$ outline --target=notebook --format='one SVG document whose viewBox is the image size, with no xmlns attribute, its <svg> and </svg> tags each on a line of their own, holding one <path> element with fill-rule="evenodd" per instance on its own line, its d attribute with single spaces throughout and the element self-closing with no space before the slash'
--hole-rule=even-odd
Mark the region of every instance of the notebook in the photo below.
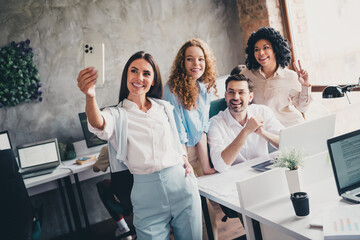
<svg viewBox="0 0 360 240">
<path fill-rule="evenodd" d="M 23 178 L 27 178 L 42 175 L 51 173 L 56 167 L 60 165 L 61 160 L 58 147 L 58 143 L 56 138 L 51 139 L 39 142 L 28 144 L 22 146 L 18 146 L 17 148 L 20 172 L 23 176 Z"/>
<path fill-rule="evenodd" d="M 331 161 L 338 192 L 339 195 L 345 199 L 353 202 L 360 203 L 360 129 L 352 132 L 348 133 L 329 139 L 327 142 L 328 149 Z"/>
<path fill-rule="evenodd" d="M 302 150 L 304 155 L 307 156 L 313 155 L 327 150 L 326 140 L 334 136 L 335 123 L 336 117 L 336 113 L 329 115 L 312 120 L 308 120 L 302 123 L 280 130 L 279 139 L 279 150 L 284 151 L 288 149 L 295 148 L 299 150 Z M 266 171 L 272 169 L 272 164 L 270 160 L 253 166 L 252 166 L 255 170 L 260 171 Z"/>
</svg>

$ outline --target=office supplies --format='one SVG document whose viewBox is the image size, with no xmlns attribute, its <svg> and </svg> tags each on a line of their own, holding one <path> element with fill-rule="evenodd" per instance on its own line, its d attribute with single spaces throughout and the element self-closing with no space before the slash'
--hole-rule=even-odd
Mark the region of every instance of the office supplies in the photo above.
<svg viewBox="0 0 360 240">
<path fill-rule="evenodd" d="M 0 150 L 3 150 L 12 149 L 12 147 L 8 131 L 3 131 L 1 132 L 0 133 Z"/>
<path fill-rule="evenodd" d="M 352 132 L 348 133 L 332 138 L 327 141 L 328 150 L 329 152 L 333 170 L 338 192 L 339 195 L 345 199 L 353 202 L 360 203 L 360 137 L 360 129 Z"/>
<path fill-rule="evenodd" d="M 77 158 L 75 162 L 80 165 L 87 163 L 87 162 L 96 160 L 96 157 L 94 156 L 85 156 L 87 157 L 83 157 Z"/>
<path fill-rule="evenodd" d="M 84 112 L 81 113 L 79 113 L 79 117 L 81 125 L 85 139 L 87 147 L 89 148 L 94 147 L 105 144 L 108 142 L 104 140 L 102 140 L 88 130 L 88 126 L 86 113 Z"/>
<path fill-rule="evenodd" d="M 342 206 L 332 207 L 324 209 L 324 214 L 323 219 L 324 223 L 323 227 L 324 239 L 327 240 L 333 239 L 331 240 L 340 239 L 338 240 L 350 239 L 360 239 L 360 209 L 358 205 L 353 205 L 349 206 Z"/>
<path fill-rule="evenodd" d="M 17 149 L 19 161 L 20 172 L 23 176 L 23 178 L 27 178 L 46 174 L 51 173 L 56 167 L 60 165 L 61 160 L 58 147 L 58 143 L 56 138 L 51 139 L 39 142 L 18 146 Z"/>
<path fill-rule="evenodd" d="M 260 172 L 264 172 L 272 169 L 273 168 L 273 164 L 272 160 L 268 160 L 266 161 L 252 166 L 250 167 Z"/>
<path fill-rule="evenodd" d="M 312 216 L 309 223 L 309 227 L 312 228 L 316 228 L 323 229 L 323 211 L 318 212 L 320 213 L 315 214 L 315 216 Z"/>
</svg>

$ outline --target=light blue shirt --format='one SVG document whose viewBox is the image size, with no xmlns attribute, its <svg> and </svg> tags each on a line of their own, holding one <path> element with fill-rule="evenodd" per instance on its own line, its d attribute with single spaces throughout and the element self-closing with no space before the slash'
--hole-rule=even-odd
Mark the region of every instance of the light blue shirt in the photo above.
<svg viewBox="0 0 360 240">
<path fill-rule="evenodd" d="M 210 123 L 209 118 L 209 112 L 210 108 L 211 96 L 207 91 L 206 87 L 202 82 L 197 81 L 200 92 L 197 102 L 197 109 L 186 110 L 179 101 L 177 96 L 176 96 L 170 91 L 168 83 L 164 86 L 164 99 L 170 102 L 174 107 L 174 113 L 175 121 L 179 135 L 181 144 L 185 143 L 187 147 L 195 146 L 201 139 L 203 133 L 208 131 Z"/>
</svg>

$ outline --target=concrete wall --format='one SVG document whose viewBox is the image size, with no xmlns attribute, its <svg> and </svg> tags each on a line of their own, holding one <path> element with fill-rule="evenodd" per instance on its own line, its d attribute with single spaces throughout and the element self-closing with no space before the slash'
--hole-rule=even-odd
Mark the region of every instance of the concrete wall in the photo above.
<svg viewBox="0 0 360 240">
<path fill-rule="evenodd" d="M 214 51 L 220 75 L 228 74 L 234 66 L 245 61 L 244 52 L 245 46 L 237 13 L 236 0 L 88 0 L 61 0 L 56 1 L 34 0 L 0 0 L 0 48 L 13 41 L 31 40 L 31 46 L 34 50 L 34 60 L 39 70 L 42 79 L 43 103 L 35 102 L 0 109 L 0 131 L 8 130 L 14 146 L 57 137 L 60 142 L 72 142 L 84 139 L 77 113 L 84 111 L 85 98 L 76 85 L 76 78 L 83 65 L 81 45 L 84 40 L 105 42 L 106 82 L 104 86 L 97 89 L 97 98 L 100 106 L 112 105 L 117 103 L 121 75 L 124 64 L 134 52 L 141 50 L 149 51 L 158 62 L 164 82 L 167 81 L 172 62 L 180 46 L 189 38 L 198 37 L 207 42 Z M 44 226 L 42 239 L 47 239 L 65 233 L 67 229 L 58 190 L 49 192 L 32 197 L 34 203 L 44 203 Z M 83 188 L 91 224 L 110 217 L 100 202 L 94 184 L 102 178 L 83 182 Z"/>
<path fill-rule="evenodd" d="M 83 136 L 77 114 L 84 111 L 85 97 L 78 89 L 76 85 L 76 78 L 83 65 L 81 46 L 83 40 L 100 41 L 105 43 L 106 73 L 106 82 L 104 86 L 97 89 L 98 102 L 100 106 L 112 105 L 117 103 L 121 75 L 124 64 L 131 55 L 137 51 L 142 50 L 150 52 L 158 62 L 165 83 L 167 80 L 174 57 L 181 45 L 188 39 L 194 37 L 200 38 L 207 42 L 213 50 L 217 59 L 217 64 L 220 74 L 226 74 L 236 65 L 244 62 L 244 50 L 245 46 L 238 18 L 236 0 L 193 0 L 189 1 L 163 0 L 95 0 L 91 1 L 79 0 L 48 1 L 42 0 L 16 0 L 12 1 L 0 0 L 0 47 L 5 45 L 12 41 L 20 41 L 29 38 L 34 52 L 34 60 L 39 69 L 43 84 L 43 102 L 37 103 L 21 104 L 15 107 L 0 108 L 0 130 L 9 130 L 14 146 L 56 137 L 61 141 L 70 142 L 81 140 Z"/>
</svg>

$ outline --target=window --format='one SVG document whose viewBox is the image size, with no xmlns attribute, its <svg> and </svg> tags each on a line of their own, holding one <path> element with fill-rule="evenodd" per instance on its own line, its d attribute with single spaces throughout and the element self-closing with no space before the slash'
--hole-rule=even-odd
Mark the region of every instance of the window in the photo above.
<svg viewBox="0 0 360 240">
<path fill-rule="evenodd" d="M 346 84 L 357 83 L 360 76 L 360 28 L 358 24 L 360 23 L 360 1 L 356 0 L 287 0 L 287 7 L 289 14 L 290 26 L 293 38 L 293 45 L 296 59 L 300 59 L 303 63 L 311 76 L 311 81 L 313 85 Z"/>
<path fill-rule="evenodd" d="M 309 72 L 311 83 L 313 85 L 339 85 L 354 84 L 358 83 L 360 75 L 360 28 L 358 24 L 360 23 L 360 1 L 356 0 L 284 0 L 289 20 L 290 31 L 294 52 L 295 60 L 300 59 L 304 68 Z M 337 112 L 335 135 L 343 134 L 360 128 L 360 90 L 348 93 L 351 105 L 346 97 L 334 99 L 322 99 L 321 94 L 322 88 L 313 87 L 313 95 L 314 101 L 306 115 L 309 118 L 316 118 L 329 112 Z"/>
</svg>

